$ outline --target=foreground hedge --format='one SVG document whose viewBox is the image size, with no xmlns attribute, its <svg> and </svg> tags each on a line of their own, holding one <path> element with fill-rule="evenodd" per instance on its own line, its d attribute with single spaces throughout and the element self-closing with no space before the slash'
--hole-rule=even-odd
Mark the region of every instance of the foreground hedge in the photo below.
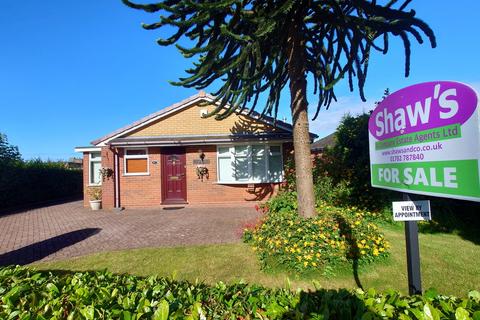
<svg viewBox="0 0 480 320">
<path fill-rule="evenodd" d="M 373 291 L 319 290 L 312 292 L 299 291 L 295 292 L 285 289 L 269 289 L 254 285 L 248 286 L 242 283 L 227 285 L 221 283 L 211 286 L 199 283 L 194 284 L 187 282 L 154 277 L 144 278 L 125 275 L 115 275 L 108 272 L 93 272 L 54 274 L 21 267 L 9 267 L 0 270 L 0 294 L 1 298 L 0 319 L 200 319 L 381 319 L 480 319 L 480 293 L 474 290 L 464 299 L 439 295 L 431 290 L 423 296 L 405 297 L 394 291 L 390 291 L 380 294 Z"/>
<path fill-rule="evenodd" d="M 7 163 L 0 163 L 0 211 L 9 208 L 69 197 L 82 195 L 83 181 L 82 170 L 72 170 L 65 168 L 64 164 L 60 162 L 45 162 L 38 160 L 33 160 L 29 161 L 18 161 Z"/>
</svg>

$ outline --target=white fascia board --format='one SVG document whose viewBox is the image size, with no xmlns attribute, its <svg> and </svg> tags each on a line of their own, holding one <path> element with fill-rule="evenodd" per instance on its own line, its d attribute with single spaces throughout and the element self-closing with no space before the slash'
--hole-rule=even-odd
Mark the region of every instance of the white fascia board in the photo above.
<svg viewBox="0 0 480 320">
<path fill-rule="evenodd" d="M 75 147 L 74 150 L 76 152 L 82 153 L 85 152 L 99 152 L 101 151 L 101 147 L 97 146 L 94 146 L 90 147 Z"/>
</svg>

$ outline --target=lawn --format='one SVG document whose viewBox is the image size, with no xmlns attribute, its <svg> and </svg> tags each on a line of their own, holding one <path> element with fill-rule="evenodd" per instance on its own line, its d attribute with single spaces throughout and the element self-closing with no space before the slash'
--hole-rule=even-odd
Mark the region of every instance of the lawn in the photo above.
<svg viewBox="0 0 480 320">
<path fill-rule="evenodd" d="M 151 275 L 165 276 L 194 281 L 197 279 L 209 283 L 220 281 L 230 282 L 242 279 L 250 283 L 257 283 L 272 287 L 285 286 L 288 281 L 292 287 L 313 288 L 313 281 L 325 288 L 357 288 L 352 268 L 337 269 L 326 275 L 319 272 L 301 276 L 278 270 L 263 272 L 255 255 L 250 247 L 242 243 L 233 244 L 162 248 L 148 248 L 95 254 L 67 260 L 37 263 L 33 266 L 43 270 L 94 270 L 107 269 L 116 273 L 127 273 L 144 276 Z M 480 289 L 480 245 L 463 239 L 459 235 L 438 233 L 436 234 L 420 234 L 423 289 L 433 287 L 443 294 L 451 294 L 464 297 L 470 289 Z M 407 281 L 404 234 L 401 225 L 386 225 L 383 230 L 391 245 L 391 256 L 386 260 L 369 266 L 360 266 L 358 279 L 364 288 L 372 287 L 378 290 L 393 288 L 407 294 Z"/>
</svg>

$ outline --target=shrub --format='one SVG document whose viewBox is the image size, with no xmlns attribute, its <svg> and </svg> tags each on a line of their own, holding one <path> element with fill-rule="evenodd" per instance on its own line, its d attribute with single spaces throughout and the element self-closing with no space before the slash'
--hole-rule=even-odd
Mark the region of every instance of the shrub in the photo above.
<svg viewBox="0 0 480 320">
<path fill-rule="evenodd" d="M 349 200 L 352 191 L 348 184 L 344 181 L 339 182 L 337 185 L 334 185 L 333 180 L 328 176 L 326 175 L 322 177 L 318 177 L 314 186 L 315 196 L 317 206 L 324 202 L 330 203 L 339 206 L 345 205 Z"/>
<path fill-rule="evenodd" d="M 42 161 L 38 159 L 27 161 L 18 161 L 0 164 L 0 197 L 1 209 L 6 209 L 11 207 L 20 206 L 80 195 L 82 192 L 83 179 L 82 170 L 73 170 L 65 168 L 64 163 L 60 162 Z"/>
<path fill-rule="evenodd" d="M 298 216 L 294 207 L 294 193 L 284 192 L 266 204 L 269 210 L 259 225 L 244 231 L 244 241 L 251 244 L 253 248 L 257 252 L 264 267 L 268 267 L 272 265 L 280 265 L 298 272 L 321 269 L 349 261 L 368 262 L 387 256 L 389 245 L 374 222 L 377 218 L 375 213 L 361 211 L 354 207 L 348 208 L 341 208 L 329 205 L 321 201 L 317 209 L 318 214 L 315 218 L 305 219 Z M 284 203 L 289 203 L 285 207 Z"/>
<path fill-rule="evenodd" d="M 391 290 L 384 293 L 377 293 L 373 290 L 364 291 L 360 290 L 353 291 L 341 290 L 292 291 L 287 289 L 268 289 L 260 286 L 241 283 L 227 285 L 221 282 L 211 287 L 201 283 L 192 283 L 153 277 L 144 278 L 128 275 L 117 275 L 107 272 L 84 272 L 55 274 L 22 267 L 9 267 L 0 270 L 0 293 L 1 297 L 0 318 L 5 319 L 151 319 L 159 320 L 174 319 L 363 319 L 477 319 L 480 315 L 480 292 L 471 291 L 464 299 L 440 295 L 432 289 L 421 296 L 403 296 L 397 292 Z"/>
<path fill-rule="evenodd" d="M 335 144 L 325 150 L 321 157 L 315 158 L 315 183 L 319 183 L 326 176 L 330 177 L 335 188 L 343 184 L 347 183 L 350 190 L 349 196 L 342 199 L 344 201 L 343 205 L 354 205 L 373 210 L 378 210 L 389 204 L 389 200 L 397 194 L 392 191 L 371 187 L 370 182 L 370 171 L 369 148 L 368 127 L 369 113 L 364 113 L 356 116 L 345 115 L 342 120 L 335 133 Z"/>
</svg>

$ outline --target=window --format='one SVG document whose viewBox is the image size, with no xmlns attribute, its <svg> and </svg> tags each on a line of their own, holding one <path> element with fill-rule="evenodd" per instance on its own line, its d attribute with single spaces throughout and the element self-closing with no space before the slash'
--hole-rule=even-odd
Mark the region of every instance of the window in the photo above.
<svg viewBox="0 0 480 320">
<path fill-rule="evenodd" d="M 147 149 L 143 148 L 144 149 L 125 149 L 124 164 L 124 171 L 125 175 L 149 175 L 149 161 Z"/>
<path fill-rule="evenodd" d="M 101 153 L 99 152 L 92 152 L 90 153 L 89 162 L 89 184 L 92 185 L 100 185 L 102 181 L 100 172 L 101 166 Z"/>
<path fill-rule="evenodd" d="M 217 154 L 218 182 L 223 183 L 254 183 L 281 182 L 283 179 L 283 167 L 281 145 L 266 145 L 246 145 L 224 146 L 219 146 Z"/>
</svg>

